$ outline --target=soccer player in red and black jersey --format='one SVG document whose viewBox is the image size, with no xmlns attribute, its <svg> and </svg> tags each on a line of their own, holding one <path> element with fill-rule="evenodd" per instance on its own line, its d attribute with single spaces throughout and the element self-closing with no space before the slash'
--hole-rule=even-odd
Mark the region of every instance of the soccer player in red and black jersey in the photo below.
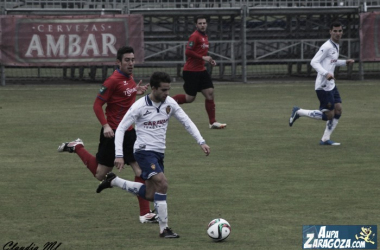
<svg viewBox="0 0 380 250">
<path fill-rule="evenodd" d="M 92 155 L 84 148 L 83 141 L 80 139 L 70 142 L 63 143 L 58 147 L 58 152 L 74 152 L 79 156 L 90 171 L 98 180 L 103 180 L 108 172 L 111 172 L 114 165 L 115 155 L 115 146 L 114 141 L 115 131 L 124 116 L 136 99 L 136 95 L 145 93 L 149 85 L 140 86 L 141 81 L 137 85 L 134 80 L 132 72 L 134 68 L 135 60 L 134 52 L 133 48 L 125 46 L 119 49 L 117 53 L 117 63 L 119 67 L 103 84 L 95 100 L 93 107 L 95 113 L 102 127 L 100 134 L 100 141 L 96 157 Z M 133 152 L 133 146 L 136 139 L 135 129 L 131 126 L 125 133 L 123 148 L 124 150 L 124 159 L 127 164 L 131 166 L 135 174 L 135 182 L 146 183 L 141 177 L 141 170 L 134 157 Z M 150 212 L 149 202 L 139 197 L 138 197 L 140 208 L 140 222 L 156 222 L 156 214 Z M 104 104 L 107 104 L 106 108 L 104 113 L 103 108 Z"/>
<path fill-rule="evenodd" d="M 217 122 L 215 116 L 214 89 L 213 83 L 210 76 L 205 67 L 205 62 L 209 62 L 211 66 L 215 66 L 216 64 L 212 57 L 208 55 L 209 46 L 208 37 L 206 33 L 207 27 L 207 19 L 203 16 L 197 16 L 194 20 L 196 28 L 196 31 L 193 32 L 188 41 L 185 52 L 187 59 L 183 69 L 184 89 L 186 94 L 179 94 L 172 97 L 179 103 L 177 104 L 190 103 L 194 101 L 198 92 L 201 92 L 205 98 L 205 106 L 209 119 L 209 127 L 212 129 L 220 129 L 225 128 L 227 124 Z"/>
</svg>

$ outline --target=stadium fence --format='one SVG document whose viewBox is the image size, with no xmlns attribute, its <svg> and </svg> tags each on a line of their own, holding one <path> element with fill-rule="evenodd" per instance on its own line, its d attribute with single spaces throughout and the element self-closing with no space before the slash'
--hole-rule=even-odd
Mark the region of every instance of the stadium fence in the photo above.
<svg viewBox="0 0 380 250">
<path fill-rule="evenodd" d="M 201 13 L 210 17 L 208 31 L 210 43 L 210 55 L 216 59 L 218 66 L 208 69 L 215 80 L 246 81 L 259 78 L 282 79 L 286 77 L 313 77 L 317 74 L 310 66 L 310 61 L 320 46 L 329 38 L 328 25 L 332 20 L 339 20 L 345 25 L 345 32 L 341 43 L 340 58 L 354 58 L 358 62 L 351 67 L 337 69 L 336 73 L 340 78 L 353 79 L 380 78 L 380 62 L 360 62 L 360 13 L 380 10 L 380 0 L 373 1 L 337 0 L 276 0 L 272 1 L 250 0 L 241 1 L 237 0 L 227 1 L 196 0 L 191 1 L 173 0 L 58 0 L 54 1 L 40 0 L 9 0 L 0 2 L 1 15 L 67 15 L 71 16 L 84 15 L 141 14 L 144 18 L 144 46 L 145 54 L 144 63 L 136 66 L 135 75 L 147 79 L 153 70 L 164 70 L 176 78 L 180 78 L 182 69 L 185 62 L 185 46 L 189 36 L 194 30 L 193 17 Z M 2 86 L 5 82 L 32 81 L 102 81 L 111 74 L 115 67 L 100 64 L 96 66 L 62 67 L 25 67 L 1 66 L 1 74 Z"/>
</svg>

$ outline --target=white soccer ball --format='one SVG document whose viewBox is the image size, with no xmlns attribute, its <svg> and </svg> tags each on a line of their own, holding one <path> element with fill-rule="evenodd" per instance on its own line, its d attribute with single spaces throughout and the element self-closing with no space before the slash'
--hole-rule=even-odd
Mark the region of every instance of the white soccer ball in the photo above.
<svg viewBox="0 0 380 250">
<path fill-rule="evenodd" d="M 221 218 L 216 218 L 218 219 L 213 219 L 208 225 L 207 232 L 208 236 L 214 240 L 215 241 L 221 241 L 225 239 L 229 236 L 231 231 L 231 227 L 229 223 L 225 220 Z"/>
</svg>

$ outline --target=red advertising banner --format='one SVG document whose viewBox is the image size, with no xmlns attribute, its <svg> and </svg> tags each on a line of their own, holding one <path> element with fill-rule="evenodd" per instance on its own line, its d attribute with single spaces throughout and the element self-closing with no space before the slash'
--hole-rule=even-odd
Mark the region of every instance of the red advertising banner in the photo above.
<svg viewBox="0 0 380 250">
<path fill-rule="evenodd" d="M 360 52 L 360 56 L 362 61 L 380 61 L 380 12 L 369 12 L 360 14 L 360 23 L 361 27 L 360 32 L 360 41 L 361 45 Z"/>
<path fill-rule="evenodd" d="M 115 65 L 117 50 L 123 46 L 130 46 L 134 48 L 136 63 L 142 63 L 144 59 L 144 54 L 143 19 L 142 15 L 104 15 L 102 16 L 62 16 L 56 17 L 48 16 L 44 17 L 38 16 L 0 16 L 0 63 L 9 66 L 69 66 L 92 65 Z"/>
</svg>

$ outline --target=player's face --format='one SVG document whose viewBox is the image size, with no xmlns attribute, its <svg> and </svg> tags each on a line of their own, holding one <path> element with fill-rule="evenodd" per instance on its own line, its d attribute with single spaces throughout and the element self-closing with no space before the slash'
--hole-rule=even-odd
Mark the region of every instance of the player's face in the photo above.
<svg viewBox="0 0 380 250">
<path fill-rule="evenodd" d="M 340 40 L 343 34 L 343 30 L 341 26 L 337 27 L 333 27 L 330 31 L 331 38 L 334 42 L 338 43 Z"/>
<path fill-rule="evenodd" d="M 207 27 L 207 23 L 206 19 L 198 19 L 196 24 L 196 28 L 200 31 L 202 32 L 206 32 Z"/>
<path fill-rule="evenodd" d="M 160 85 L 161 86 L 157 88 L 153 87 L 152 90 L 153 101 L 158 102 L 164 102 L 169 94 L 170 88 L 170 83 L 165 83 L 161 82 Z"/>
<path fill-rule="evenodd" d="M 132 74 L 135 62 L 135 60 L 134 53 L 124 53 L 121 62 L 117 62 L 119 63 L 119 68 L 123 73 L 128 75 Z"/>
</svg>

